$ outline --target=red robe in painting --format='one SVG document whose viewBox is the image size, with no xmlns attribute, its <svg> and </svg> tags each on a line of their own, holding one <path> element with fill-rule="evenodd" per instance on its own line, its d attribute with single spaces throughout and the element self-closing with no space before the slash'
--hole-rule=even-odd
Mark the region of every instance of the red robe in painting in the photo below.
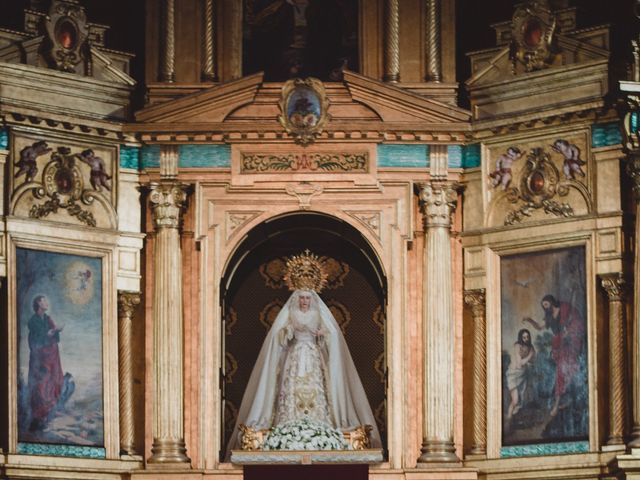
<svg viewBox="0 0 640 480">
<path fill-rule="evenodd" d="M 552 346 L 551 357 L 555 361 L 557 373 L 556 372 L 555 392 L 556 396 L 560 396 L 564 394 L 567 387 L 578 372 L 580 368 L 579 357 L 582 351 L 584 336 L 584 325 L 582 319 L 578 313 L 569 303 L 561 302 L 559 309 L 558 318 L 553 319 L 558 322 L 557 328 L 553 329 L 554 333 L 551 345 Z"/>
<path fill-rule="evenodd" d="M 46 314 L 40 315 L 34 314 L 28 322 L 29 333 L 28 340 L 30 349 L 28 383 L 30 395 L 31 418 L 43 424 L 47 421 L 49 415 L 55 407 L 61 395 L 64 379 L 58 347 L 59 339 L 59 332 L 49 336 L 49 331 L 56 328 L 52 319 Z"/>
</svg>

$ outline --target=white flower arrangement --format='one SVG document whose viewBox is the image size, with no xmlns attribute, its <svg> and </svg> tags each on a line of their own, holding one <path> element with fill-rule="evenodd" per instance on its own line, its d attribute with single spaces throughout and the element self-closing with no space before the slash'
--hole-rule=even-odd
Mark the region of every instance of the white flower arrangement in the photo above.
<svg viewBox="0 0 640 480">
<path fill-rule="evenodd" d="M 313 421 L 305 417 L 301 419 L 287 422 L 271 428 L 265 438 L 262 446 L 263 450 L 344 450 L 349 449 L 349 445 L 345 440 L 341 431 L 330 426 L 324 423 Z"/>
</svg>

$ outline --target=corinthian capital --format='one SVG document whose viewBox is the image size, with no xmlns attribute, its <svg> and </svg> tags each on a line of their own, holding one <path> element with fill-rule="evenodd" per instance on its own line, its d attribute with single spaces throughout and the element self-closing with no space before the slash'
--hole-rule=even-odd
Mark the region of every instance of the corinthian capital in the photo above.
<svg viewBox="0 0 640 480">
<path fill-rule="evenodd" d="M 466 290 L 464 293 L 464 302 L 471 308 L 474 319 L 484 317 L 485 313 L 485 289 L 477 289 L 475 290 Z"/>
<path fill-rule="evenodd" d="M 131 318 L 135 310 L 136 306 L 140 304 L 141 299 L 140 293 L 136 292 L 128 291 L 119 291 L 118 296 L 118 310 L 120 318 Z"/>
<path fill-rule="evenodd" d="M 456 209 L 458 191 L 457 193 L 458 184 L 450 182 L 431 181 L 431 182 L 418 185 L 419 189 L 419 197 L 425 225 L 427 227 L 450 227 L 451 223 L 451 215 Z"/>
<path fill-rule="evenodd" d="M 622 301 L 623 297 L 625 293 L 625 281 L 623 275 L 620 273 L 612 273 L 608 274 L 601 275 L 601 282 L 603 287 L 607 293 L 610 301 Z"/>
<path fill-rule="evenodd" d="M 188 186 L 178 182 L 165 182 L 154 182 L 150 184 L 151 189 L 150 198 L 154 224 L 156 229 L 169 228 L 178 228 L 180 224 L 180 216 L 186 200 Z"/>
<path fill-rule="evenodd" d="M 632 179 L 634 183 L 633 186 L 633 191 L 634 189 L 636 203 L 640 203 L 640 155 L 630 154 L 627 161 L 626 168 L 627 173 Z"/>
</svg>

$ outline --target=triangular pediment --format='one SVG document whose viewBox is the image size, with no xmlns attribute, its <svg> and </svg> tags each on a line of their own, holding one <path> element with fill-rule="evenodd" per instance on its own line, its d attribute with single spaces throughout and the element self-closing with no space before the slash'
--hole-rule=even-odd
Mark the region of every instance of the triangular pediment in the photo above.
<svg viewBox="0 0 640 480">
<path fill-rule="evenodd" d="M 207 124 L 214 129 L 253 125 L 263 128 L 281 128 L 278 121 L 283 83 L 262 83 L 262 74 L 255 74 L 241 79 L 209 87 L 187 95 L 145 108 L 136 114 L 137 122 L 146 124 L 149 129 L 156 127 L 161 130 L 171 125 L 173 130 L 204 129 Z M 418 125 L 422 128 L 428 126 L 451 126 L 459 130 L 468 127 L 470 114 L 467 110 L 405 90 L 399 87 L 381 82 L 350 72 L 344 72 L 344 82 L 329 82 L 324 84 L 329 102 L 330 119 L 327 128 L 369 124 L 373 128 L 380 128 L 380 124 L 403 125 L 411 129 Z"/>
<path fill-rule="evenodd" d="M 590 42 L 588 38 L 582 39 L 558 34 L 556 45 L 558 50 L 555 60 L 548 68 L 532 72 L 524 72 L 521 66 L 516 65 L 516 71 L 514 75 L 514 66 L 509 54 L 511 50 L 509 46 L 469 54 L 474 64 L 474 74 L 466 83 L 469 88 L 475 88 L 513 80 L 517 77 L 534 77 L 541 73 L 547 75 L 556 72 L 561 72 L 568 69 L 574 70 L 581 65 L 588 66 L 598 62 L 607 61 L 609 54 L 607 50 Z"/>
</svg>

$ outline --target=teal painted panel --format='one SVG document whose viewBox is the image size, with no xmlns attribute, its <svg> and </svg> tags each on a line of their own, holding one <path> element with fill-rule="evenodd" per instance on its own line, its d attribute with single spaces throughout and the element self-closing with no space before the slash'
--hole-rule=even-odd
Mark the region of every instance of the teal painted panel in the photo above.
<svg viewBox="0 0 640 480">
<path fill-rule="evenodd" d="M 8 149 L 9 138 L 7 129 L 0 129 L 0 149 Z"/>
<path fill-rule="evenodd" d="M 178 147 L 179 157 L 179 167 L 198 167 L 202 168 L 211 167 L 231 167 L 231 147 L 228 145 L 181 145 Z"/>
<path fill-rule="evenodd" d="M 382 144 L 377 146 L 378 167 L 420 167 L 424 168 L 429 166 L 429 149 L 428 145 L 383 144 Z"/>
<path fill-rule="evenodd" d="M 473 168 L 481 166 L 481 146 L 478 142 L 478 144 L 474 144 L 466 145 L 463 149 L 463 168 Z"/>
<path fill-rule="evenodd" d="M 530 456 L 560 455 L 565 454 L 587 453 L 589 450 L 589 441 L 579 441 L 577 442 L 572 442 L 554 443 L 530 445 L 525 445 L 502 447 L 501 450 L 501 458 L 510 458 Z"/>
<path fill-rule="evenodd" d="M 136 169 L 136 170 L 140 168 L 140 148 L 131 146 L 121 145 L 120 148 L 120 167 L 123 168 Z"/>
<path fill-rule="evenodd" d="M 460 145 L 450 145 L 447 147 L 448 155 L 448 168 L 462 168 L 463 166 L 464 151 L 464 147 Z"/>
<path fill-rule="evenodd" d="M 103 448 L 82 446 L 64 445 L 29 443 L 18 443 L 18 453 L 22 454 L 35 455 L 60 456 L 70 457 L 93 458 L 102 459 L 106 458 L 106 450 Z"/>
<path fill-rule="evenodd" d="M 147 168 L 159 168 L 160 164 L 160 145 L 148 145 L 141 148 L 140 164 L 140 168 L 144 169 Z"/>
<path fill-rule="evenodd" d="M 592 147 L 601 147 L 622 144 L 622 135 L 620 125 L 618 122 L 609 122 L 611 123 L 597 124 L 592 125 Z"/>
</svg>

